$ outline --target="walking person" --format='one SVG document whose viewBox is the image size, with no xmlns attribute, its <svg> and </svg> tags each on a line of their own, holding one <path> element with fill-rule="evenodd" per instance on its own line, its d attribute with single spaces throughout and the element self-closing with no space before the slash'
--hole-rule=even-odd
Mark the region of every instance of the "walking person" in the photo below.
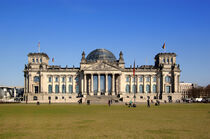
<svg viewBox="0 0 210 139">
<path fill-rule="evenodd" d="M 109 99 L 108 102 L 109 108 L 111 105 L 111 101 Z"/>
<path fill-rule="evenodd" d="M 147 107 L 150 107 L 150 97 L 148 95 L 147 103 Z"/>
</svg>

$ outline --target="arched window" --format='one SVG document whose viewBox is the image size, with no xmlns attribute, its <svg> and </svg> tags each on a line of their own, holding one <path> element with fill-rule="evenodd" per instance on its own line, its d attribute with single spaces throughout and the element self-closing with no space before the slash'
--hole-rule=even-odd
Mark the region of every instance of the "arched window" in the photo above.
<svg viewBox="0 0 210 139">
<path fill-rule="evenodd" d="M 140 84 L 139 89 L 140 93 L 144 93 L 144 88 L 143 87 L 145 86 L 141 85 Z"/>
<path fill-rule="evenodd" d="M 166 76 L 165 78 L 165 82 L 170 83 L 171 81 L 171 77 L 170 76 Z"/>
<path fill-rule="evenodd" d="M 34 82 L 39 82 L 39 76 L 35 76 L 34 78 Z"/>
<path fill-rule="evenodd" d="M 136 87 L 136 85 L 133 85 L 132 87 L 132 91 L 133 93 L 137 93 L 136 90 L 137 92 Z"/>
<path fill-rule="evenodd" d="M 130 91 L 130 87 L 127 83 L 126 88 L 126 93 L 129 93 Z"/>
<path fill-rule="evenodd" d="M 153 93 L 156 93 L 157 91 L 157 86 L 155 85 L 153 85 Z"/>
<path fill-rule="evenodd" d="M 173 63 L 173 58 L 171 58 L 171 63 Z"/>
<path fill-rule="evenodd" d="M 48 85 L 48 93 L 52 93 L 52 85 Z"/>
<path fill-rule="evenodd" d="M 73 86 L 71 85 L 69 85 L 69 93 L 73 93 Z"/>
<path fill-rule="evenodd" d="M 59 93 L 59 85 L 55 85 L 55 93 Z"/>
<path fill-rule="evenodd" d="M 62 88 L 62 93 L 66 93 L 66 87 L 63 83 Z"/>
<path fill-rule="evenodd" d="M 35 96 L 34 95 L 33 100 L 38 100 L 37 96 Z"/>
<path fill-rule="evenodd" d="M 146 85 L 146 92 L 149 93 L 150 93 L 150 85 Z"/>
</svg>

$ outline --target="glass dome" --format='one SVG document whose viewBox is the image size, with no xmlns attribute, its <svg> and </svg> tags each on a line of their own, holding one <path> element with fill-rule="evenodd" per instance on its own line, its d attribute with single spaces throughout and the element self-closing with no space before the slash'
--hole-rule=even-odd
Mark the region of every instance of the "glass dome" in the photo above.
<svg viewBox="0 0 210 139">
<path fill-rule="evenodd" d="M 106 60 L 110 62 L 115 62 L 116 60 L 116 58 L 113 53 L 105 49 L 97 49 L 88 54 L 88 57 L 87 55 L 86 59 L 88 62 L 100 60 Z"/>
</svg>

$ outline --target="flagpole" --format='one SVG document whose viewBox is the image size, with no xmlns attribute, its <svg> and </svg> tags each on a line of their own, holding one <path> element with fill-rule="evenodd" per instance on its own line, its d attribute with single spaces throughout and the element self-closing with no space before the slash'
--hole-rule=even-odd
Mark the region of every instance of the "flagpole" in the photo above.
<svg viewBox="0 0 210 139">
<path fill-rule="evenodd" d="M 38 43 L 38 53 L 40 53 L 40 40 Z"/>
<path fill-rule="evenodd" d="M 133 72 L 134 80 L 134 105 L 135 103 L 135 98 L 136 98 L 135 94 L 137 89 L 135 83 L 136 83 L 135 70 L 135 59 L 134 62 Z"/>
</svg>

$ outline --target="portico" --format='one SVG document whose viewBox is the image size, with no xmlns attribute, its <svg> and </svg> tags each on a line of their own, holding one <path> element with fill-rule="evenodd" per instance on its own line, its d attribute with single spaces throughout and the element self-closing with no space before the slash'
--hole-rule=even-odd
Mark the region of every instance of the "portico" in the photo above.
<svg viewBox="0 0 210 139">
<path fill-rule="evenodd" d="M 88 71 L 84 71 L 83 75 L 83 79 L 81 84 L 84 86 L 81 86 L 81 93 L 84 95 L 89 95 L 91 96 L 96 95 L 100 96 L 101 95 L 115 95 L 119 94 L 120 90 L 120 77 L 121 73 L 117 72 L 110 72 L 104 71 L 96 72 Z"/>
</svg>

